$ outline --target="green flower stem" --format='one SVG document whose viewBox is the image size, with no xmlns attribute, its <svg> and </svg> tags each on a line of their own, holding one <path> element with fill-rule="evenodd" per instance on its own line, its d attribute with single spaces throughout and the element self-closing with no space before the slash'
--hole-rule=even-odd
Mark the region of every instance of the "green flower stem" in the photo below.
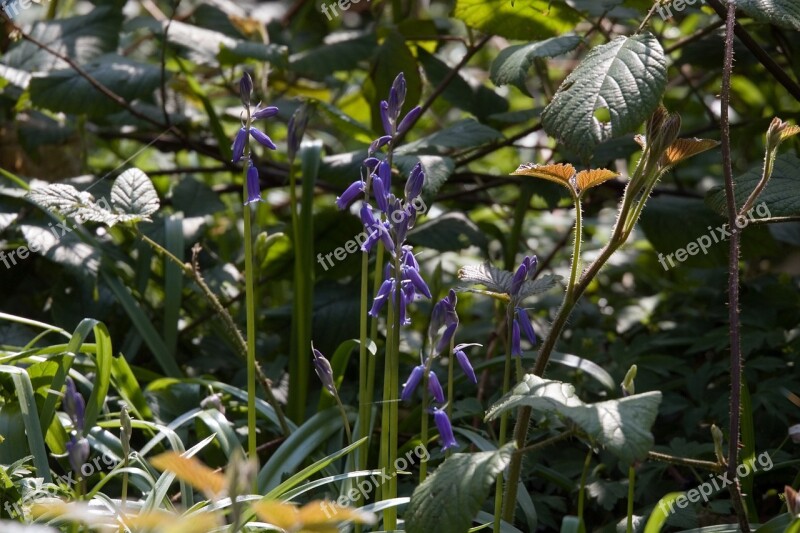
<svg viewBox="0 0 800 533">
<path fill-rule="evenodd" d="M 370 415 L 372 400 L 368 395 L 370 391 L 368 386 L 369 374 L 369 361 L 367 351 L 368 319 L 369 265 L 369 258 L 368 253 L 362 251 L 361 272 L 359 342 L 359 438 L 370 437 Z M 359 459 L 359 469 L 364 471 L 367 467 L 368 461 L 369 439 L 365 443 Z"/>
<path fill-rule="evenodd" d="M 387 499 L 396 498 L 398 493 L 398 482 L 396 470 L 396 463 L 398 455 L 399 437 L 399 399 L 400 393 L 399 389 L 400 329 L 400 300 L 402 296 L 400 288 L 400 264 L 399 245 L 394 257 L 395 276 L 397 280 L 394 320 L 392 326 L 393 331 L 390 364 L 390 411 L 390 430 L 389 467 L 388 475 L 390 476 L 389 485 L 390 492 Z M 397 510 L 393 507 L 389 516 L 389 522 L 384 524 L 388 530 L 396 529 Z"/>
<path fill-rule="evenodd" d="M 578 518 L 580 523 L 583 523 L 585 500 L 586 484 L 589 468 L 591 464 L 592 450 L 590 447 L 587 452 L 581 476 L 578 498 Z"/>
<path fill-rule="evenodd" d="M 185 263 L 159 244 L 143 234 L 138 233 L 138 237 L 163 258 L 168 259 L 180 267 L 185 276 L 194 281 L 223 322 L 239 353 L 245 360 L 247 356 L 247 344 L 238 327 L 229 312 L 222 304 L 207 284 L 200 273 L 196 260 L 196 256 L 200 249 L 198 244 L 193 249 L 193 264 Z M 256 361 L 256 371 L 257 377 L 264 391 L 267 401 L 275 412 L 284 435 L 288 436 L 291 432 L 281 407 L 273 393 L 270 382 Z"/>
<path fill-rule="evenodd" d="M 248 454 L 251 459 L 257 458 L 256 422 L 255 357 L 255 343 L 256 339 L 255 322 L 255 296 L 253 262 L 251 217 L 251 211 L 250 206 L 244 207 L 245 270 L 246 308 L 247 368 L 248 412 Z"/>
<path fill-rule="evenodd" d="M 292 327 L 293 331 L 291 352 L 293 356 L 289 362 L 289 388 L 290 392 L 287 409 L 289 416 L 296 422 L 301 422 L 304 416 L 305 404 L 308 393 L 308 380 L 310 368 L 308 348 L 311 336 L 307 330 L 307 312 L 306 305 L 308 290 L 304 269 L 306 265 L 304 243 L 300 242 L 299 203 L 297 196 L 296 170 L 292 161 L 289 166 L 289 186 L 294 254 L 294 281 L 295 297 L 292 312 Z"/>
<path fill-rule="evenodd" d="M 513 328 L 513 306 L 509 304 L 506 310 L 507 332 L 506 354 L 503 377 L 503 387 L 501 396 L 506 394 L 510 387 L 511 361 L 512 357 L 511 353 Z M 497 476 L 496 483 L 494 509 L 494 516 L 493 533 L 499 533 L 500 530 L 503 506 L 503 473 L 501 472 Z M 506 444 L 508 419 L 508 411 L 501 413 L 499 435 L 499 448 Z"/>
<path fill-rule="evenodd" d="M 426 370 L 423 378 L 423 382 L 421 410 L 421 427 L 420 440 L 422 445 L 427 448 L 429 436 L 428 425 L 428 415 L 427 408 L 429 400 L 429 396 L 427 388 L 428 374 Z M 422 458 L 420 465 L 420 478 L 419 482 L 421 483 L 425 480 L 427 472 L 427 458 Z"/>
<path fill-rule="evenodd" d="M 725 465 L 715 462 L 691 459 L 682 457 L 674 456 L 657 452 L 651 451 L 648 454 L 648 459 L 659 461 L 676 465 L 707 470 L 714 472 L 721 472 L 725 470 Z"/>
<path fill-rule="evenodd" d="M 628 473 L 629 483 L 628 490 L 627 513 L 627 518 L 626 533 L 633 533 L 633 518 L 634 504 L 635 482 L 636 475 L 633 465 L 630 465 Z"/>
<path fill-rule="evenodd" d="M 448 381 L 447 404 L 447 416 L 452 422 L 452 415 L 454 399 L 454 359 L 455 335 L 450 339 L 448 362 Z"/>
</svg>

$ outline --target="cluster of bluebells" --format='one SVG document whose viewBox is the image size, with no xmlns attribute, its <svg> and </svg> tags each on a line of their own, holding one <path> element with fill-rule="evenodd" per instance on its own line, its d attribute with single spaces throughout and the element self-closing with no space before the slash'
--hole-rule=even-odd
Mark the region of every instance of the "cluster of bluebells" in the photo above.
<svg viewBox="0 0 800 533">
<path fill-rule="evenodd" d="M 251 98 L 253 90 L 253 81 L 246 71 L 239 82 L 240 97 L 245 110 L 242 126 L 235 137 L 232 147 L 232 160 L 235 164 L 245 158 L 247 199 L 245 205 L 255 202 L 262 201 L 258 171 L 249 155 L 248 145 L 251 135 L 259 144 L 274 151 L 277 147 L 268 135 L 259 129 L 251 125 L 251 121 L 273 117 L 279 113 L 278 108 L 273 106 L 262 107 L 258 105 L 251 112 Z"/>
<path fill-rule="evenodd" d="M 439 380 L 435 372 L 430 369 L 433 359 L 448 350 L 455 334 L 459 321 L 456 309 L 457 299 L 455 291 L 451 289 L 446 297 L 439 301 L 433 309 L 428 335 L 429 341 L 434 348 L 432 356 L 413 369 L 401 392 L 401 400 L 409 401 L 418 386 L 427 375 L 427 383 L 428 391 L 435 403 L 444 404 L 446 400 Z M 439 406 L 432 406 L 432 412 L 435 423 L 442 439 L 444 450 L 457 445 L 450 422 L 445 411 Z M 469 347 L 481 345 L 474 343 L 455 345 L 451 356 L 455 357 L 467 378 L 474 383 L 478 382 L 473 368 L 464 350 Z"/>
<path fill-rule="evenodd" d="M 89 456 L 90 450 L 88 441 L 84 435 L 85 400 L 77 390 L 72 379 L 68 377 L 66 381 L 66 388 L 62 402 L 62 407 L 72 421 L 73 429 L 70 436 L 70 440 L 66 444 L 69 463 L 75 473 L 80 474 L 81 468 L 86 462 Z"/>
<path fill-rule="evenodd" d="M 538 261 L 536 256 L 526 256 L 523 261 L 514 274 L 512 279 L 510 291 L 511 301 L 514 311 L 512 322 L 512 341 L 511 352 L 513 356 L 522 356 L 521 343 L 521 332 L 524 333 L 529 342 L 534 346 L 536 343 L 536 335 L 531 321 L 526 310 L 519 306 L 524 296 L 521 292 L 524 283 L 534 277 L 537 269 Z"/>
<path fill-rule="evenodd" d="M 414 107 L 401 120 L 400 115 L 406 95 L 406 80 L 401 72 L 395 79 L 390 90 L 389 99 L 381 102 L 380 111 L 385 134 L 371 143 L 363 167 L 361 177 L 350 185 L 336 201 L 338 208 L 343 210 L 358 199 L 363 199 L 359 216 L 368 236 L 361 248 L 363 252 L 370 252 L 379 240 L 391 254 L 399 260 L 399 272 L 395 272 L 394 261 L 389 261 L 384 271 L 384 280 L 375 298 L 369 314 L 377 317 L 387 301 L 399 301 L 399 315 L 401 324 L 410 324 L 407 307 L 419 295 L 431 298 L 430 290 L 420 274 L 420 268 L 410 245 L 404 244 L 408 232 L 416 223 L 417 211 L 411 204 L 420 197 L 426 176 L 420 163 L 411 170 L 401 198 L 392 193 L 392 170 L 388 155 L 383 161 L 376 156 L 381 149 L 388 145 L 391 152 L 395 139 L 406 132 L 416 120 L 421 112 L 421 107 Z M 376 207 L 369 202 L 371 195 Z"/>
</svg>

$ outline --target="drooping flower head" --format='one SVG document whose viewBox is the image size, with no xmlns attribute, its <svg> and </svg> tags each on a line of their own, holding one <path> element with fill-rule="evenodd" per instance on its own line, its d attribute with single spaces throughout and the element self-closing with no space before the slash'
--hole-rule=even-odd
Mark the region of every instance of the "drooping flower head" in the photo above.
<svg viewBox="0 0 800 533">
<path fill-rule="evenodd" d="M 442 449 L 445 450 L 458 445 L 457 441 L 455 439 L 450 421 L 445 411 L 444 411 L 435 407 L 433 409 L 434 420 L 442 440 Z"/>
</svg>

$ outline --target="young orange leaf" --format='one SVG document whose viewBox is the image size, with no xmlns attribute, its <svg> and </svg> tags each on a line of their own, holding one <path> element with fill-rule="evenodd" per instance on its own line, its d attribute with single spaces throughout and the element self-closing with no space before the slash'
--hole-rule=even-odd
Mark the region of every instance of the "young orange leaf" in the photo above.
<svg viewBox="0 0 800 533">
<path fill-rule="evenodd" d="M 660 163 L 662 167 L 671 166 L 679 162 L 694 156 L 717 146 L 719 142 L 714 140 L 693 138 L 689 139 L 678 139 L 674 142 L 666 149 L 661 158 Z"/>
<path fill-rule="evenodd" d="M 598 185 L 610 179 L 617 177 L 620 174 L 607 169 L 593 169 L 579 172 L 576 177 L 577 191 L 579 194 L 587 189 Z"/>
<path fill-rule="evenodd" d="M 166 452 L 151 459 L 151 464 L 157 469 L 174 473 L 179 479 L 188 483 L 195 488 L 211 496 L 215 496 L 221 493 L 225 490 L 225 479 L 222 474 L 214 471 L 195 458 L 191 457 L 184 457 L 175 452 Z"/>
<path fill-rule="evenodd" d="M 366 524 L 374 523 L 375 519 L 374 515 L 326 501 L 313 501 L 301 507 L 286 503 L 270 500 L 253 503 L 253 509 L 262 520 L 285 530 L 289 533 L 301 533 L 305 532 L 324 533 L 337 533 L 339 524 L 349 521 Z"/>
<path fill-rule="evenodd" d="M 531 163 L 519 165 L 518 169 L 511 175 L 522 175 L 542 178 L 562 185 L 572 189 L 570 179 L 575 176 L 575 168 L 570 164 L 561 164 L 539 165 Z"/>
</svg>

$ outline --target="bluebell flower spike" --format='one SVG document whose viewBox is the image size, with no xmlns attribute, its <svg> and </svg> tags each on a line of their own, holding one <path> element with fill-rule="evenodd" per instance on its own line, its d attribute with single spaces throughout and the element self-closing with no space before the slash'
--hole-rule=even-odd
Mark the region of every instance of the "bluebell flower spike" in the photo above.
<svg viewBox="0 0 800 533">
<path fill-rule="evenodd" d="M 324 387 L 335 397 L 337 393 L 334 381 L 332 368 L 330 363 L 320 351 L 315 348 L 312 343 L 313 362 L 316 373 Z"/>
<path fill-rule="evenodd" d="M 401 393 L 401 401 L 409 401 L 424 376 L 425 365 L 417 365 L 412 371 L 409 377 L 403 386 L 403 389 Z"/>
<path fill-rule="evenodd" d="M 87 439 L 73 434 L 70 439 L 66 444 L 69 463 L 73 471 L 77 474 L 81 474 L 82 466 L 87 462 L 90 452 L 90 447 Z"/>
<path fill-rule="evenodd" d="M 445 403 L 445 398 L 443 390 L 436 374 L 430 370 L 428 378 L 428 388 L 429 392 L 434 400 L 438 403 Z"/>
<path fill-rule="evenodd" d="M 442 449 L 445 450 L 458 445 L 455 439 L 450 421 L 445 411 L 434 407 L 433 412 L 435 425 L 436 425 L 442 440 Z"/>
</svg>

